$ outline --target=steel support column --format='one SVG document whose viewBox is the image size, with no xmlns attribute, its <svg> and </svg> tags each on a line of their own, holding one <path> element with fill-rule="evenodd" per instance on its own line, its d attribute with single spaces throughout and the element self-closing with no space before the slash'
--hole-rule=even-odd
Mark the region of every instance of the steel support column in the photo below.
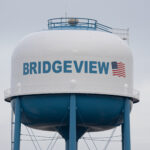
<svg viewBox="0 0 150 150">
<path fill-rule="evenodd" d="M 124 150 L 124 124 L 123 122 L 121 126 L 122 138 L 122 150 Z"/>
<path fill-rule="evenodd" d="M 20 103 L 20 99 L 17 97 L 15 101 L 15 124 L 14 139 L 14 150 L 20 150 L 20 137 L 21 123 L 21 114 Z"/>
<path fill-rule="evenodd" d="M 66 150 L 69 150 L 69 140 L 64 141 L 66 142 Z"/>
<path fill-rule="evenodd" d="M 77 145 L 76 130 L 76 95 L 75 94 L 71 94 L 70 99 L 70 115 L 69 130 L 69 150 L 77 150 Z"/>
<path fill-rule="evenodd" d="M 128 99 L 125 100 L 124 111 L 124 122 L 122 126 L 122 146 L 123 150 L 131 150 L 130 137 L 130 107 L 131 109 L 130 104 L 130 100 Z"/>
</svg>

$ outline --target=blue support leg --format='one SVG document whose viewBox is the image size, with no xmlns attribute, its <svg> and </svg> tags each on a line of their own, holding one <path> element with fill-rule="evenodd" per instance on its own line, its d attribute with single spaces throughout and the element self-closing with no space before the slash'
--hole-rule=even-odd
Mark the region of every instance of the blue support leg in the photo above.
<svg viewBox="0 0 150 150">
<path fill-rule="evenodd" d="M 70 99 L 70 116 L 69 131 L 69 150 L 76 150 L 77 148 L 76 132 L 76 95 L 75 94 L 71 94 Z"/>
<path fill-rule="evenodd" d="M 15 125 L 14 140 L 14 150 L 20 150 L 20 136 L 21 122 L 21 118 L 20 120 L 21 116 L 20 101 L 18 97 L 17 97 L 15 101 Z"/>
<path fill-rule="evenodd" d="M 124 124 L 123 122 L 121 126 L 122 136 L 122 150 L 124 150 Z"/>
<path fill-rule="evenodd" d="M 123 136 L 122 134 L 123 140 L 123 150 L 131 150 L 130 137 L 130 100 L 128 99 L 125 100 L 124 113 L 124 123 L 122 127 L 123 127 L 122 131 L 123 129 Z"/>
<path fill-rule="evenodd" d="M 66 140 L 66 150 L 69 150 L 69 140 Z"/>
</svg>

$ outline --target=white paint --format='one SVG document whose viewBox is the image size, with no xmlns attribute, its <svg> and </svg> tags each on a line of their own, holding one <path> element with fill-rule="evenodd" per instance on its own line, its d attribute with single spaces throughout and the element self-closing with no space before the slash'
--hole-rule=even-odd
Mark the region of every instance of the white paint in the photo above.
<svg viewBox="0 0 150 150">
<path fill-rule="evenodd" d="M 131 51 L 126 43 L 117 36 L 109 33 L 97 31 L 63 30 L 56 30 L 52 31 L 45 31 L 32 34 L 26 37 L 19 43 L 14 52 L 12 57 L 11 86 L 10 91 L 5 93 L 5 99 L 20 95 L 40 94 L 57 93 L 80 93 L 103 94 L 114 95 L 131 97 L 138 99 L 138 94 L 134 94 L 133 85 L 133 66 L 132 55 Z M 121 77 L 113 76 L 111 66 L 109 66 L 109 75 L 101 74 L 91 74 L 75 73 L 65 74 L 66 73 L 53 74 L 55 73 L 47 74 L 31 75 L 23 76 L 23 63 L 33 61 L 43 61 L 45 60 L 51 61 L 58 60 L 78 60 L 76 61 L 85 60 L 104 61 L 109 62 L 116 61 L 125 63 L 126 69 L 126 78 Z"/>
</svg>

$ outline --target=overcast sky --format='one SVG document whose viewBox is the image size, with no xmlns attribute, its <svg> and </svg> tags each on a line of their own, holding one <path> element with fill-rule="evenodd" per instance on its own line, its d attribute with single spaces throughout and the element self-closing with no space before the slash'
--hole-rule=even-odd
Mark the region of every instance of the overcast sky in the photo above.
<svg viewBox="0 0 150 150">
<path fill-rule="evenodd" d="M 4 102 L 4 89 L 10 88 L 10 63 L 12 52 L 19 40 L 29 33 L 43 30 L 47 29 L 47 19 L 55 17 L 64 17 L 66 10 L 69 17 L 87 17 L 91 18 L 96 19 L 101 23 L 109 26 L 121 28 L 130 28 L 130 46 L 133 52 L 134 60 L 134 88 L 140 91 L 140 103 L 134 105 L 131 115 L 131 126 L 132 148 L 134 150 L 146 150 L 150 149 L 150 81 L 150 13 L 150 0 L 0 0 L 0 149 L 6 150 L 10 150 L 10 107 L 9 103 Z M 81 149 L 87 149 L 81 143 L 80 145 Z M 118 150 L 116 144 L 114 144 L 115 149 Z M 96 136 L 102 135 L 101 133 L 97 133 Z M 23 147 L 22 150 L 28 149 L 27 147 Z"/>
</svg>

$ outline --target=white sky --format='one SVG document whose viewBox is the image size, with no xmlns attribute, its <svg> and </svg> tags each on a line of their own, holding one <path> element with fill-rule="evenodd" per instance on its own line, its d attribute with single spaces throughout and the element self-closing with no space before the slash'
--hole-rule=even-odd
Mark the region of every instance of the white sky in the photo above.
<svg viewBox="0 0 150 150">
<path fill-rule="evenodd" d="M 139 150 L 143 149 L 146 150 L 150 149 L 150 108 L 149 110 L 150 102 L 150 66 L 150 16 L 150 0 L 82 0 L 37 0 L 0 0 L 0 69 L 0 136 L 0 149 L 6 150 L 10 150 L 10 107 L 9 103 L 4 102 L 4 89 L 9 88 L 10 84 L 10 61 L 12 52 L 18 41 L 26 35 L 32 32 L 39 31 L 47 28 L 47 19 L 55 17 L 60 17 L 65 16 L 65 10 L 67 10 L 68 16 L 83 17 L 87 17 L 91 18 L 96 19 L 101 23 L 109 26 L 123 28 L 130 28 L 130 46 L 133 52 L 134 60 L 134 83 L 135 88 L 139 90 L 141 94 L 141 102 L 135 105 L 132 111 L 131 116 L 131 126 L 132 148 L 134 150 Z M 119 150 L 117 143 L 113 145 L 116 150 Z M 54 149 L 59 149 L 63 146 L 60 144 Z M 80 144 L 81 149 L 86 149 L 83 144 Z M 22 150 L 28 149 L 25 145 Z M 98 133 L 94 136 L 98 136 L 102 133 Z"/>
</svg>

